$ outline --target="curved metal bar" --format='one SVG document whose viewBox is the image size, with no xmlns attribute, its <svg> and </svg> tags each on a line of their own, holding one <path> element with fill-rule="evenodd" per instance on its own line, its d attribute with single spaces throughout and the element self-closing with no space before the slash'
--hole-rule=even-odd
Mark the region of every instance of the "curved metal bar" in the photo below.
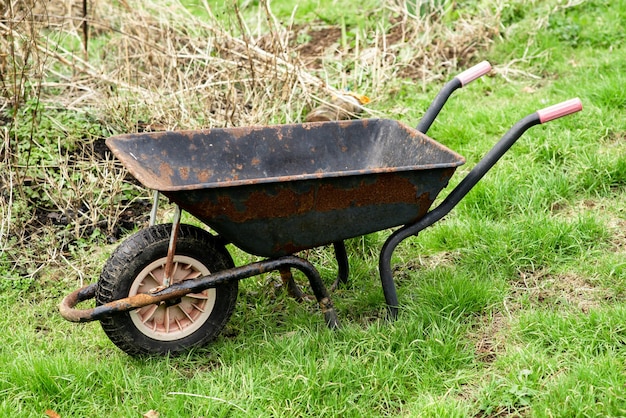
<svg viewBox="0 0 626 418">
<path fill-rule="evenodd" d="M 328 292 L 321 279 L 319 273 L 311 263 L 301 258 L 294 256 L 286 256 L 275 260 L 280 263 L 274 268 L 271 270 L 276 270 L 282 266 L 286 266 L 299 269 L 301 271 L 306 275 L 309 280 L 312 289 L 324 316 L 326 324 L 329 328 L 334 329 L 339 328 L 339 324 L 338 317 Z"/>
<path fill-rule="evenodd" d="M 484 61 L 464 71 L 456 76 L 443 87 L 434 99 L 417 126 L 417 130 L 425 134 L 426 134 L 435 119 L 445 104 L 447 100 L 456 89 L 463 87 L 480 77 L 490 72 L 492 67 L 489 62 Z"/>
<path fill-rule="evenodd" d="M 75 309 L 75 306 L 84 301 L 95 298 L 97 288 L 97 284 L 95 283 L 79 289 L 66 296 L 59 305 L 59 310 L 62 317 L 67 320 L 73 322 L 87 322 L 93 320 L 82 310 Z"/>
<path fill-rule="evenodd" d="M 190 293 L 196 293 L 225 283 L 258 275 L 271 271 L 289 268 L 296 268 L 306 275 L 327 323 L 330 328 L 337 328 L 339 324 L 336 312 L 319 274 L 313 265 L 307 261 L 295 256 L 286 256 L 276 259 L 266 260 L 218 272 L 198 278 L 179 282 L 152 294 L 138 294 L 89 309 L 80 310 L 75 308 L 77 304 L 95 297 L 98 284 L 93 284 L 77 290 L 66 296 L 61 303 L 59 309 L 62 316 L 66 319 L 73 322 L 85 322 L 98 320 L 116 313 L 124 312 L 150 305 L 180 298 Z"/>
<path fill-rule="evenodd" d="M 447 82 L 434 99 L 418 124 L 416 128 L 419 131 L 426 134 L 430 127 L 453 92 L 462 86 L 461 82 L 457 77 Z"/>
<path fill-rule="evenodd" d="M 534 113 L 517 122 L 500 140 L 476 165 L 448 195 L 444 201 L 414 224 L 407 225 L 395 231 L 386 241 L 382 248 L 379 260 L 379 269 L 382 286 L 388 308 L 388 312 L 391 319 L 396 319 L 398 312 L 398 300 L 391 269 L 391 259 L 393 252 L 398 244 L 412 235 L 416 235 L 425 228 L 440 220 L 452 210 L 460 201 L 480 180 L 525 132 L 529 128 L 540 123 L 539 115 Z"/>
</svg>

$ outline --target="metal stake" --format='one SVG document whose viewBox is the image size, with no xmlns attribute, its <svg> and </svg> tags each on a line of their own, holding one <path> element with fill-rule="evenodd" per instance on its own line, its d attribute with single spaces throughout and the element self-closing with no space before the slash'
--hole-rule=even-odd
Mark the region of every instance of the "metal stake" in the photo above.
<svg viewBox="0 0 626 418">
<path fill-rule="evenodd" d="M 153 203 L 150 216 L 149 226 L 154 226 L 156 222 L 157 211 L 158 207 L 159 195 L 159 191 L 155 190 L 153 194 Z"/>
</svg>

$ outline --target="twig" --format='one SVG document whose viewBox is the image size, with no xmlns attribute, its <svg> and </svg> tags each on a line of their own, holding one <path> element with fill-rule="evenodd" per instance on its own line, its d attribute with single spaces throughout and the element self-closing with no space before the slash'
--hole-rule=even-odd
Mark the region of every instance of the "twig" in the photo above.
<svg viewBox="0 0 626 418">
<path fill-rule="evenodd" d="M 146 89 L 131 85 L 120 80 L 113 79 L 98 71 L 89 64 L 75 54 L 68 51 L 58 44 L 53 42 L 55 48 L 54 49 L 37 44 L 36 47 L 39 51 L 47 55 L 55 58 L 60 62 L 67 66 L 92 77 L 120 87 L 122 87 L 130 91 L 144 95 L 150 95 L 152 92 Z M 80 67 L 75 64 L 57 52 L 56 49 L 60 50 L 74 61 L 81 65 Z"/>
</svg>

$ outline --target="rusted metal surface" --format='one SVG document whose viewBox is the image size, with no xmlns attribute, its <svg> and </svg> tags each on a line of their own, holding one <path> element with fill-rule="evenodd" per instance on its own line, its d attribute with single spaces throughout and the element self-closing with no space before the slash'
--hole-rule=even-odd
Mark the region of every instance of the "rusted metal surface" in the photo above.
<svg viewBox="0 0 626 418">
<path fill-rule="evenodd" d="M 87 322 L 101 319 L 107 316 L 113 315 L 151 305 L 179 299 L 190 293 L 198 293 L 210 288 L 232 281 L 237 281 L 274 270 L 287 271 L 291 268 L 295 268 L 303 272 L 309 280 L 311 287 L 329 327 L 334 328 L 339 326 L 339 322 L 328 292 L 323 283 L 319 274 L 312 264 L 301 258 L 294 256 L 287 256 L 276 259 L 260 261 L 239 267 L 221 271 L 205 276 L 176 283 L 155 293 L 144 293 L 121 299 L 89 309 L 76 309 L 78 303 L 95 298 L 98 284 L 93 284 L 77 290 L 66 296 L 61 303 L 59 309 L 63 318 L 73 322 Z"/>
<path fill-rule="evenodd" d="M 112 151 L 144 186 L 161 191 L 176 191 L 301 180 L 331 177 L 341 177 L 371 173 L 423 170 L 457 166 L 465 162 L 462 157 L 415 130 L 397 121 L 384 119 L 365 119 L 361 120 L 281 125 L 263 127 L 243 127 L 220 129 L 132 134 L 110 137 L 106 143 Z"/>
<path fill-rule="evenodd" d="M 413 222 L 425 214 L 439 192 L 447 183 L 454 169 L 436 169 L 423 172 L 404 172 L 321 179 L 226 188 L 197 190 L 173 193 L 164 192 L 170 199 L 211 227 L 225 238 L 247 252 L 260 256 L 271 257 L 280 256 Z"/>
<path fill-rule="evenodd" d="M 435 198 L 464 159 L 460 156 L 415 130 L 397 121 L 380 119 L 285 125 L 126 135 L 110 138 L 106 143 L 135 177 L 147 187 L 161 191 L 172 201 L 210 226 L 226 239 L 249 253 L 267 257 L 276 257 L 389 228 L 414 222 L 425 214 Z"/>
<path fill-rule="evenodd" d="M 83 310 L 79 310 L 75 309 L 75 306 L 84 301 L 92 299 L 95 297 L 97 289 L 97 284 L 94 283 L 79 289 L 67 295 L 62 301 L 59 306 L 59 310 L 62 317 L 67 320 L 73 322 L 85 322 L 92 321 L 91 316 L 91 310 L 87 312 Z"/>
<path fill-rule="evenodd" d="M 174 218 L 172 223 L 172 227 L 166 260 L 163 285 L 164 287 L 168 287 L 170 285 L 172 277 L 172 271 L 174 262 L 174 258 L 178 236 L 180 231 L 181 211 L 180 207 L 176 207 Z"/>
</svg>

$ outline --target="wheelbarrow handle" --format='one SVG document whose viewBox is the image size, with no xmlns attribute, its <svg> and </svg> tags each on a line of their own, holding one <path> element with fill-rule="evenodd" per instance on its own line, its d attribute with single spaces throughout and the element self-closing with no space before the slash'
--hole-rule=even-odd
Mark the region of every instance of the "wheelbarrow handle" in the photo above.
<svg viewBox="0 0 626 418">
<path fill-rule="evenodd" d="M 579 98 L 574 98 L 548 107 L 530 114 L 516 123 L 485 155 L 474 167 L 448 195 L 440 205 L 424 216 L 420 222 L 424 222 L 425 219 L 432 223 L 436 220 L 440 219 L 452 209 L 477 183 L 496 163 L 527 130 L 533 126 L 547 122 L 582 110 L 582 104 Z"/>
<path fill-rule="evenodd" d="M 501 138 L 447 196 L 441 203 L 413 224 L 406 225 L 396 231 L 388 238 L 383 246 L 379 260 L 379 266 L 380 276 L 390 317 L 395 318 L 398 312 L 398 301 L 391 269 L 391 257 L 396 246 L 409 236 L 416 235 L 421 231 L 447 215 L 529 128 L 582 110 L 582 103 L 577 97 L 532 113 L 519 121 Z"/>
<path fill-rule="evenodd" d="M 455 78 L 459 80 L 461 84 L 461 88 L 473 81 L 480 77 L 489 73 L 492 68 L 491 64 L 487 61 L 484 61 L 464 71 L 456 76 Z"/>
<path fill-rule="evenodd" d="M 583 106 L 581 100 L 578 98 L 574 98 L 569 100 L 553 105 L 543 109 L 536 112 L 539 118 L 541 124 L 582 110 Z"/>
<path fill-rule="evenodd" d="M 434 99 L 418 124 L 416 129 L 422 133 L 426 134 L 430 127 L 449 98 L 454 91 L 466 85 L 491 71 L 491 63 L 484 61 L 462 72 L 447 83 L 440 91 Z"/>
</svg>

